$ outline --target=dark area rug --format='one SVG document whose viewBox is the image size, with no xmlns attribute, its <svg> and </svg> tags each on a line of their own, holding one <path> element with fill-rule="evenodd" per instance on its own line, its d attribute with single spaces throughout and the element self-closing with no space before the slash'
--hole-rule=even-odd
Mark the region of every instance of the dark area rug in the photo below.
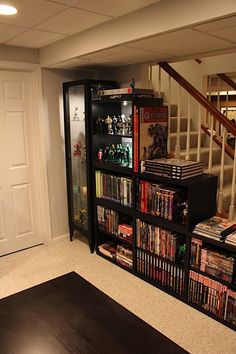
<svg viewBox="0 0 236 354">
<path fill-rule="evenodd" d="M 73 272 L 0 300 L 0 354 L 75 354 L 79 353 L 84 354 L 156 354 L 160 353 L 167 354 L 171 353 L 182 354 L 187 352 L 99 290 L 77 274 Z"/>
</svg>

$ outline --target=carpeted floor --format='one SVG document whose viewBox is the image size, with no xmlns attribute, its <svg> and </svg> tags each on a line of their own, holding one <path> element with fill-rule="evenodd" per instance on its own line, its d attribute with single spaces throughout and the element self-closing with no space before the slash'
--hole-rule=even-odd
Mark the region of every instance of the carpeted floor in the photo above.
<svg viewBox="0 0 236 354">
<path fill-rule="evenodd" d="M 114 265 L 95 254 L 90 254 L 87 244 L 80 240 L 75 240 L 71 242 L 67 241 L 49 246 L 41 246 L 0 258 L 0 298 L 2 298 L 41 283 L 67 273 L 74 271 L 123 306 L 183 348 L 192 354 L 220 354 L 224 353 L 231 354 L 236 354 L 236 333 L 232 330 L 208 317 L 138 278 Z"/>
<path fill-rule="evenodd" d="M 128 354 L 132 353 L 147 354 L 187 354 L 186 351 L 106 295 L 74 272 L 67 274 L 5 298 L 0 300 L 0 353 L 9 354 L 31 354 L 35 353 L 50 354 L 54 353 L 61 354 L 111 354 Z"/>
</svg>

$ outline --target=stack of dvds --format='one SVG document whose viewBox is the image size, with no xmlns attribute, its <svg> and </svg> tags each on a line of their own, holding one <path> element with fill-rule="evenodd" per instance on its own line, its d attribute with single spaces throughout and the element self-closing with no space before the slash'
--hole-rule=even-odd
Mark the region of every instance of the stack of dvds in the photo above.
<svg viewBox="0 0 236 354">
<path fill-rule="evenodd" d="M 235 230 L 234 232 L 226 236 L 225 243 L 235 246 L 236 246 L 236 223 L 234 226 Z"/>
<path fill-rule="evenodd" d="M 164 158 L 159 159 L 147 160 L 141 162 L 141 172 L 151 173 L 156 175 L 169 178 L 182 180 L 203 174 L 204 165 L 202 162 L 190 161 L 172 158 L 168 159 Z"/>
<path fill-rule="evenodd" d="M 223 218 L 219 216 L 214 216 L 197 224 L 193 232 L 200 235 L 213 239 L 220 241 L 224 241 L 227 236 L 228 235 L 232 234 L 235 230 L 236 224 L 235 226 L 235 221 L 231 221 L 227 219 Z"/>
<path fill-rule="evenodd" d="M 218 252 L 212 249 L 208 248 L 203 248 L 201 251 L 201 255 L 200 270 L 223 280 L 230 283 L 232 282 L 234 268 L 235 262 L 235 257 L 231 255 L 224 252 Z"/>
</svg>

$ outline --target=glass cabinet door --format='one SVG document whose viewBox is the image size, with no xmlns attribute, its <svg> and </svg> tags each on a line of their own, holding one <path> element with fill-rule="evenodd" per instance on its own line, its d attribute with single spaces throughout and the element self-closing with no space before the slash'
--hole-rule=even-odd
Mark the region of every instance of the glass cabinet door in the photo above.
<svg viewBox="0 0 236 354">
<path fill-rule="evenodd" d="M 72 204 L 73 215 L 72 216 L 74 223 L 84 230 L 88 230 L 88 222 L 87 218 L 88 214 L 87 191 L 86 160 L 86 142 L 85 119 L 85 90 L 84 85 L 77 85 L 69 88 L 68 97 L 70 121 L 71 163 L 72 195 L 73 193 Z"/>
</svg>

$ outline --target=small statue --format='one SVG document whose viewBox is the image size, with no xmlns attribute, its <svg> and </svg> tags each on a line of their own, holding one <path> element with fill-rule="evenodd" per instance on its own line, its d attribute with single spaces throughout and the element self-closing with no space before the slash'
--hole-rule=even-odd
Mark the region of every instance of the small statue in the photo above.
<svg viewBox="0 0 236 354">
<path fill-rule="evenodd" d="M 108 115 L 105 120 L 106 128 L 107 128 L 106 131 L 107 129 L 107 134 L 111 134 L 111 135 L 113 134 L 112 125 L 112 118 Z"/>
<path fill-rule="evenodd" d="M 80 108 L 76 107 L 75 106 L 73 116 L 73 120 L 77 120 L 75 121 L 79 120 L 79 109 Z"/>
<path fill-rule="evenodd" d="M 135 85 L 135 80 L 136 79 L 132 78 L 130 84 L 128 85 L 134 89 Z"/>
<path fill-rule="evenodd" d="M 112 123 L 112 129 L 113 135 L 116 135 L 117 133 L 117 122 L 118 120 L 116 116 L 113 116 Z"/>
<path fill-rule="evenodd" d="M 101 162 L 103 157 L 103 154 L 102 149 L 99 149 L 97 157 L 99 162 Z"/>
<path fill-rule="evenodd" d="M 99 116 L 96 121 L 96 129 L 98 134 L 105 134 L 105 123 L 104 119 L 100 116 Z"/>
</svg>

